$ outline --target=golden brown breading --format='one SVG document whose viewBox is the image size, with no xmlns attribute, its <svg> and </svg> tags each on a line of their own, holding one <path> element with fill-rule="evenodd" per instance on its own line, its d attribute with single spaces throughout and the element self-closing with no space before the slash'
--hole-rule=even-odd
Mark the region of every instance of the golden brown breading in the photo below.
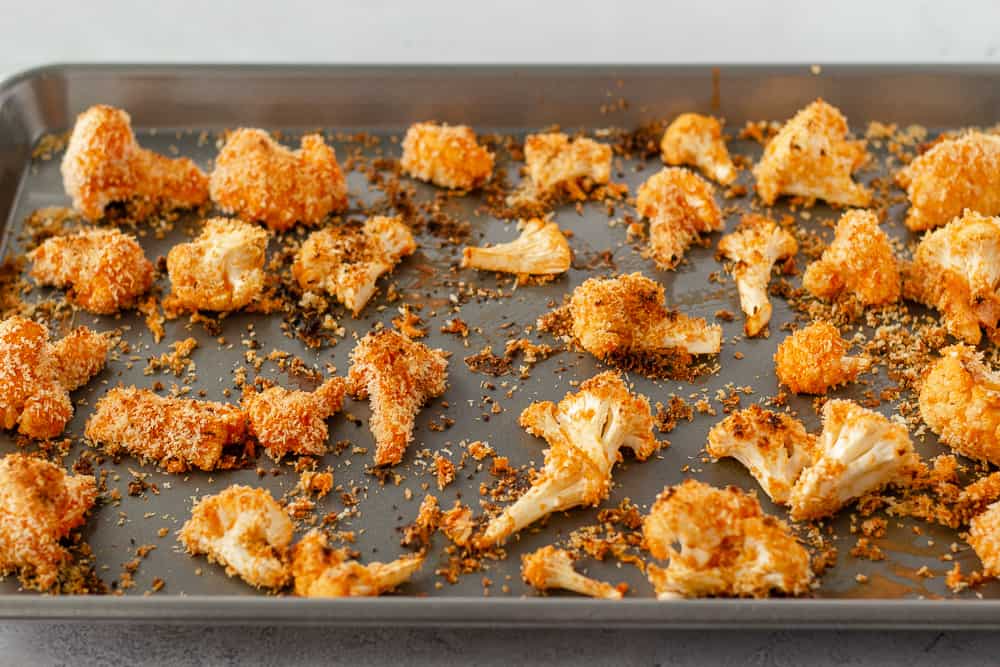
<svg viewBox="0 0 1000 667">
<path fill-rule="evenodd" d="M 653 257 L 659 267 L 665 269 L 673 269 L 681 261 L 687 248 L 704 234 L 724 229 L 724 221 L 714 198 L 714 189 L 711 184 L 689 170 L 675 167 L 666 167 L 649 178 L 641 185 L 637 193 L 636 206 L 639 215 L 650 220 L 649 234 L 650 240 L 649 255 Z"/>
<path fill-rule="evenodd" d="M 61 434 L 74 412 L 69 392 L 83 385 L 103 368 L 111 343 L 107 337 L 82 327 L 78 328 L 56 343 L 50 343 L 48 329 L 43 325 L 14 315 L 0 323 L 0 426 L 6 429 L 17 427 L 21 433 L 37 439 L 53 438 Z"/>
<path fill-rule="evenodd" d="M 756 180 L 756 192 L 766 205 L 772 205 L 781 194 L 824 200 L 832 204 L 861 207 L 869 206 L 872 191 L 852 181 L 852 174 L 868 160 L 864 140 L 847 140 L 848 127 L 846 119 L 838 109 L 819 99 L 799 111 L 767 145 L 760 161 L 753 169 Z"/>
<path fill-rule="evenodd" d="M 552 589 L 565 589 L 591 597 L 609 599 L 622 599 L 622 592 L 610 584 L 584 576 L 573 569 L 574 559 L 568 551 L 548 545 L 522 557 L 522 575 L 525 582 L 540 591 Z"/>
<path fill-rule="evenodd" d="M 374 216 L 368 219 L 360 230 L 354 227 L 333 226 L 312 233 L 303 244 L 292 267 L 292 274 L 304 291 L 324 291 L 334 296 L 357 316 L 374 294 L 378 278 L 389 272 L 405 257 L 414 253 L 417 245 L 411 232 L 399 217 Z"/>
<path fill-rule="evenodd" d="M 723 185 L 728 185 L 737 177 L 737 171 L 731 159 L 722 134 L 722 127 L 719 121 L 713 117 L 692 113 L 685 113 L 680 115 L 670 124 L 665 132 L 660 145 L 663 161 L 672 166 L 689 165 L 697 167 L 705 176 Z"/>
<path fill-rule="evenodd" d="M 249 431 L 263 446 L 269 455 L 277 461 L 287 454 L 303 454 L 321 456 L 327 452 L 328 429 L 326 419 L 342 409 L 347 383 L 345 378 L 333 377 L 312 392 L 286 390 L 279 386 L 273 386 L 259 393 L 251 388 L 243 397 L 242 406 L 247 418 Z"/>
<path fill-rule="evenodd" d="M 167 268 L 172 288 L 171 299 L 182 308 L 191 310 L 230 311 L 239 309 L 249 304 L 261 294 L 265 278 L 264 268 L 268 234 L 261 228 L 239 220 L 223 218 L 213 218 L 206 221 L 201 234 L 192 242 L 175 245 L 167 255 Z"/>
<path fill-rule="evenodd" d="M 63 468 L 47 461 L 21 454 L 10 454 L 0 459 L 0 571 L 4 574 L 18 570 L 23 584 L 45 592 L 57 584 L 60 568 L 69 562 L 70 555 L 60 542 L 74 529 L 84 524 L 86 515 L 96 502 L 96 482 L 91 475 L 67 475 Z"/>
<path fill-rule="evenodd" d="M 320 134 L 310 134 L 302 137 L 300 150 L 293 151 L 276 142 L 266 131 L 242 128 L 231 133 L 216 159 L 210 182 L 211 197 L 220 209 L 250 221 L 260 221 L 273 230 L 282 231 L 289 229 L 297 222 L 307 225 L 318 225 L 329 213 L 343 210 L 347 205 L 347 185 L 333 149 L 327 145 Z"/>
<path fill-rule="evenodd" d="M 608 184 L 610 177 L 612 151 L 610 146 L 580 136 L 572 140 L 564 133 L 529 134 L 525 139 L 524 152 L 530 191 L 535 196 L 546 196 L 555 194 L 566 195 L 573 199 L 582 200 L 596 185 Z"/>
<path fill-rule="evenodd" d="M 368 333 L 357 345 L 351 355 L 352 363 L 349 373 L 349 392 L 357 399 L 369 399 L 371 406 L 370 427 L 376 441 L 375 464 L 379 466 L 396 464 L 400 462 L 413 433 L 415 418 L 425 402 L 444 393 L 447 388 L 447 356 L 443 350 L 433 349 L 390 330 Z"/>
<path fill-rule="evenodd" d="M 291 569 L 288 562 L 289 548 L 293 535 L 294 526 L 286 513 L 266 489 L 256 489 L 240 485 L 231 485 L 216 495 L 205 496 L 193 506 L 191 517 L 179 531 L 179 539 L 191 555 L 206 554 L 209 560 L 224 566 L 228 576 L 238 575 L 253 586 L 274 589 L 282 588 L 291 578 Z"/>
<path fill-rule="evenodd" d="M 138 297 L 148 291 L 153 281 L 153 266 L 145 256 L 142 248 L 133 236 L 124 234 L 116 229 L 92 229 L 76 234 L 49 238 L 27 255 L 33 264 L 30 274 L 38 283 L 67 289 L 69 300 L 88 311 L 97 314 L 112 314 L 134 305 Z"/>
<path fill-rule="evenodd" d="M 991 577 L 1000 576 L 1000 501 L 991 505 L 982 513 L 971 519 L 968 535 L 968 541 L 983 564 L 983 575 Z"/>
<path fill-rule="evenodd" d="M 96 105 L 78 116 L 61 165 L 61 171 L 66 192 L 73 200 L 73 205 L 87 220 L 96 221 L 103 217 L 108 205 L 115 203 L 139 203 L 143 211 L 195 207 L 208 201 L 208 177 L 188 158 L 171 159 L 140 147 L 133 133 L 129 114 L 123 110 L 104 105 Z"/>
<path fill-rule="evenodd" d="M 304 597 L 350 597 L 377 596 L 390 591 L 408 581 L 423 564 L 424 557 L 423 553 L 406 555 L 388 563 L 373 562 L 365 566 L 352 559 L 347 549 L 334 549 L 329 547 L 326 534 L 314 528 L 300 540 L 293 549 L 292 566 L 295 594 Z"/>
<path fill-rule="evenodd" d="M 666 488 L 658 497 L 643 525 L 644 544 L 655 558 L 669 561 L 669 565 L 662 568 L 652 563 L 647 566 L 647 575 L 661 600 L 679 597 L 731 596 L 763 598 L 775 592 L 787 595 L 802 595 L 808 592 L 813 578 L 808 553 L 782 520 L 764 514 L 755 496 L 733 487 L 715 488 L 691 478 L 679 485 Z"/>
<path fill-rule="evenodd" d="M 846 355 L 851 344 L 843 339 L 835 326 L 825 321 L 817 321 L 804 328 L 797 330 L 782 341 L 774 357 L 776 373 L 779 381 L 795 393 L 824 394 L 831 388 L 854 381 L 858 375 L 870 368 L 870 360 L 864 357 L 853 357 Z"/>
<path fill-rule="evenodd" d="M 170 472 L 181 473 L 192 467 L 204 470 L 215 470 L 219 465 L 225 446 L 244 442 L 246 432 L 245 417 L 238 407 L 227 404 L 189 399 L 161 397 L 151 391 L 134 387 L 118 387 L 110 390 L 97 402 L 94 412 L 86 424 L 85 435 L 90 441 L 103 444 L 106 451 L 113 455 L 126 452 L 141 459 L 153 461 Z"/>
<path fill-rule="evenodd" d="M 1000 214 L 1000 137 L 976 132 L 971 132 L 959 138 L 940 141 L 897 173 L 896 180 L 900 187 L 906 189 L 911 205 L 905 221 L 906 226 L 913 231 L 922 231 L 946 224 L 967 209 L 989 216 Z"/>
<path fill-rule="evenodd" d="M 565 272 L 570 268 L 572 261 L 572 252 L 566 237 L 559 227 L 557 223 L 536 218 L 519 223 L 520 235 L 515 241 L 488 247 L 467 247 L 463 249 L 461 268 L 473 268 L 481 270 L 511 273 L 521 276 L 540 275 L 557 275 Z"/>
<path fill-rule="evenodd" d="M 479 145 L 474 131 L 466 126 L 452 126 L 430 122 L 420 122 L 409 127 L 402 143 L 403 151 L 400 164 L 404 171 L 415 178 L 446 188 L 470 190 L 483 185 L 491 176 L 494 164 L 494 156 L 485 148 Z"/>
</svg>

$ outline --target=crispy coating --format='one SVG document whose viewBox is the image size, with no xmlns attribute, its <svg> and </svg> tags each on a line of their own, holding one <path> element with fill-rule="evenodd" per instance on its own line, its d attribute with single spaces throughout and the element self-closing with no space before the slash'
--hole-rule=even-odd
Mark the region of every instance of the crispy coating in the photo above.
<svg viewBox="0 0 1000 667">
<path fill-rule="evenodd" d="M 650 240 L 649 253 L 661 269 L 674 269 L 680 261 L 688 248 L 704 234 L 724 229 L 724 221 L 714 198 L 714 189 L 711 184 L 689 170 L 675 167 L 665 167 L 645 181 L 638 190 L 636 204 L 639 215 L 650 220 L 649 236 Z"/>
<path fill-rule="evenodd" d="M 648 401 L 644 396 L 631 394 L 618 373 L 608 371 L 593 377 L 581 384 L 578 393 L 568 393 L 558 405 L 548 401 L 532 403 L 521 414 L 520 423 L 530 434 L 545 439 L 549 446 L 544 455 L 544 466 L 534 478 L 530 489 L 489 523 L 483 535 L 476 540 L 477 547 L 484 548 L 503 542 L 510 536 L 549 514 L 579 506 L 595 506 L 607 497 L 611 488 L 612 469 L 621 456 L 621 448 L 631 449 L 638 460 L 645 460 L 660 447 L 652 434 L 653 422 Z"/>
<path fill-rule="evenodd" d="M 970 523 L 968 534 L 968 541 L 983 564 L 983 575 L 991 577 L 1000 576 L 1000 501 L 991 505 L 982 513 L 973 518 Z"/>
<path fill-rule="evenodd" d="M 866 357 L 853 357 L 846 354 L 851 345 L 843 339 L 835 326 L 825 321 L 817 321 L 787 336 L 779 346 L 774 357 L 775 369 L 779 382 L 795 393 L 824 394 L 831 388 L 854 381 L 860 373 L 865 372 L 872 364 Z"/>
<path fill-rule="evenodd" d="M 223 218 L 213 218 L 206 221 L 201 234 L 192 242 L 175 245 L 167 255 L 167 267 L 174 301 L 183 308 L 192 310 L 231 311 L 246 306 L 259 296 L 263 288 L 265 277 L 264 268 L 268 234 L 257 226 L 238 220 Z"/>
<path fill-rule="evenodd" d="M 153 266 L 134 237 L 113 229 L 93 229 L 76 234 L 49 238 L 27 255 L 33 263 L 30 274 L 38 283 L 68 289 L 70 301 L 90 312 L 97 314 L 112 314 L 134 305 L 138 297 L 148 291 L 153 281 Z"/>
<path fill-rule="evenodd" d="M 304 597 L 361 597 L 376 596 L 389 592 L 408 581 L 422 566 L 425 557 L 422 553 L 406 555 L 388 563 L 375 562 L 364 565 L 352 559 L 347 549 L 334 549 L 329 547 L 326 534 L 313 528 L 293 548 L 292 567 L 295 594 Z"/>
<path fill-rule="evenodd" d="M 224 447 L 244 442 L 246 433 L 245 416 L 236 406 L 208 401 L 162 397 L 150 391 L 133 387 L 114 387 L 97 402 L 94 412 L 86 424 L 85 435 L 90 441 L 103 444 L 106 451 L 114 456 L 126 452 L 141 459 L 154 462 L 170 472 L 180 473 L 195 468 L 208 471 L 219 467 Z"/>
<path fill-rule="evenodd" d="M 773 312 L 768 295 L 768 286 L 773 265 L 780 260 L 794 256 L 798 250 L 798 245 L 793 235 L 779 226 L 774 221 L 756 214 L 744 215 L 736 230 L 720 239 L 719 251 L 735 263 L 732 270 L 737 286 L 741 306 L 746 318 L 744 330 L 748 336 L 757 336 L 767 325 Z"/>
<path fill-rule="evenodd" d="M 539 591 L 554 589 L 564 589 L 595 598 L 619 599 L 623 597 L 621 591 L 609 584 L 580 574 L 573 569 L 574 559 L 568 551 L 549 545 L 522 556 L 522 574 L 524 581 Z"/>
<path fill-rule="evenodd" d="M 179 540 L 191 555 L 206 554 L 209 560 L 225 567 L 228 576 L 238 575 L 252 586 L 274 589 L 282 588 L 290 580 L 289 549 L 295 527 L 284 510 L 267 490 L 233 484 L 217 494 L 205 496 L 193 506 L 191 518 L 179 530 Z"/>
<path fill-rule="evenodd" d="M 349 373 L 349 392 L 357 399 L 369 399 L 371 406 L 370 427 L 376 442 L 375 464 L 380 466 L 400 463 L 408 443 L 412 440 L 416 414 L 427 401 L 444 393 L 447 388 L 447 356 L 443 350 L 430 348 L 390 330 L 368 333 L 357 345 L 351 355 L 352 364 Z"/>
<path fill-rule="evenodd" d="M 957 218 L 944 227 L 925 235 L 918 246 L 904 281 L 904 295 L 940 311 L 946 328 L 951 335 L 973 345 L 978 344 L 982 337 L 981 327 L 985 328 L 992 339 L 998 340 L 997 324 L 1000 319 L 1000 217 L 985 217 L 967 209 L 961 218 Z"/>
<path fill-rule="evenodd" d="M 19 570 L 22 582 L 45 592 L 57 584 L 61 567 L 68 563 L 71 554 L 59 542 L 68 536 L 72 530 L 84 524 L 86 515 L 95 503 L 97 493 L 95 479 L 89 475 L 67 475 L 63 468 L 45 460 L 16 453 L 0 458 L 0 569 L 4 574 Z"/>
<path fill-rule="evenodd" d="M 48 329 L 43 325 L 14 315 L 0 323 L 0 424 L 5 429 L 18 428 L 19 432 L 31 437 L 41 439 L 53 438 L 62 433 L 74 413 L 69 393 L 87 382 L 103 368 L 111 343 L 107 337 L 82 327 L 78 328 L 56 343 L 50 343 Z"/>
<path fill-rule="evenodd" d="M 760 162 L 752 169 L 756 179 L 756 192 L 765 204 L 772 205 L 780 195 L 786 195 L 825 200 L 829 203 L 847 206 L 864 207 L 869 205 L 872 196 L 870 190 L 852 181 L 852 174 L 868 160 L 864 140 L 847 140 L 848 127 L 846 119 L 838 109 L 818 99 L 791 118 L 767 145 Z"/>
<path fill-rule="evenodd" d="M 786 595 L 802 595 L 808 592 L 813 578 L 808 553 L 782 521 L 764 513 L 755 497 L 734 487 L 719 489 L 689 478 L 677 486 L 666 488 L 658 497 L 643 525 L 643 534 L 646 547 L 655 558 L 670 561 L 666 568 L 651 563 L 647 567 L 647 575 L 660 598 L 723 596 L 764 598 L 775 592 Z"/>
<path fill-rule="evenodd" d="M 559 227 L 557 223 L 540 219 L 531 219 L 520 224 L 521 235 L 514 241 L 489 247 L 467 247 L 463 249 L 461 268 L 469 267 L 481 270 L 511 273 L 521 276 L 536 275 L 555 275 L 563 273 L 570 268 L 572 261 L 572 252 L 566 237 Z"/>
<path fill-rule="evenodd" d="M 531 191 L 537 196 L 566 195 L 573 199 L 582 200 L 596 185 L 608 184 L 610 177 L 612 151 L 610 146 L 582 137 L 571 139 L 563 133 L 528 134 L 524 146 L 525 163 Z"/>
<path fill-rule="evenodd" d="M 378 278 L 389 272 L 405 257 L 414 253 L 417 246 L 412 233 L 399 217 L 374 216 L 368 219 L 361 229 L 343 226 L 333 226 L 312 233 L 302 246 L 292 266 L 292 274 L 304 291 L 324 291 L 334 296 L 357 316 L 374 294 Z"/>
<path fill-rule="evenodd" d="M 665 132 L 660 144 L 663 161 L 667 164 L 675 166 L 690 165 L 697 167 L 704 175 L 722 185 L 729 185 L 737 177 L 737 171 L 731 159 L 722 134 L 722 126 L 716 118 L 694 113 L 685 113 L 680 115 L 670 124 Z"/>
<path fill-rule="evenodd" d="M 61 167 L 65 191 L 73 200 L 73 205 L 87 220 L 96 221 L 104 217 L 107 206 L 116 203 L 139 203 L 143 210 L 167 210 L 200 206 L 208 200 L 208 177 L 188 158 L 168 158 L 140 147 L 133 133 L 129 114 L 123 110 L 104 105 L 96 105 L 77 117 Z"/>
<path fill-rule="evenodd" d="M 300 150 L 293 151 L 276 142 L 266 131 L 242 128 L 231 133 L 216 159 L 210 182 L 211 197 L 220 209 L 250 221 L 260 221 L 275 231 L 285 231 L 298 222 L 307 225 L 318 225 L 329 213 L 342 211 L 347 205 L 347 185 L 333 149 L 327 145 L 320 134 L 310 134 L 302 137 Z"/>
<path fill-rule="evenodd" d="M 478 187 L 489 181 L 494 165 L 494 156 L 485 148 L 479 145 L 474 131 L 466 126 L 452 126 L 430 122 L 420 122 L 409 127 L 402 143 L 403 151 L 400 164 L 404 171 L 415 178 L 432 183 L 438 186 L 451 189 L 470 190 Z"/>
<path fill-rule="evenodd" d="M 978 132 L 971 132 L 959 138 L 940 141 L 897 173 L 896 180 L 898 185 L 906 190 L 911 206 L 904 222 L 912 231 L 922 231 L 946 224 L 967 209 L 989 216 L 1000 214 L 1000 137 Z"/>
<path fill-rule="evenodd" d="M 277 385 L 260 392 L 251 389 L 243 397 L 242 406 L 247 418 L 249 433 L 261 443 L 269 455 L 278 462 L 287 454 L 300 454 L 321 456 L 327 452 L 328 429 L 326 419 L 341 410 L 347 386 L 346 378 L 333 377 L 312 392 L 287 390 Z"/>
</svg>

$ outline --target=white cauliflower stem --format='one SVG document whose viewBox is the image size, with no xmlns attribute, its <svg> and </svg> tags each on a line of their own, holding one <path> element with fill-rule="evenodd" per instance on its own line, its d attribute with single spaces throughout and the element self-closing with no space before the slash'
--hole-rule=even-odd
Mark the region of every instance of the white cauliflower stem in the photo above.
<svg viewBox="0 0 1000 667">
<path fill-rule="evenodd" d="M 522 557 L 522 574 L 525 581 L 540 591 L 551 589 L 564 589 L 595 598 L 622 599 L 621 591 L 607 583 L 587 577 L 575 571 L 573 567 L 574 559 L 568 551 L 556 548 L 550 545 Z"/>
<path fill-rule="evenodd" d="M 423 564 L 424 556 L 419 554 L 404 556 L 388 563 L 373 562 L 365 566 L 351 558 L 346 549 L 333 549 L 328 546 L 326 535 L 314 528 L 294 546 L 291 569 L 294 579 L 294 588 L 296 595 L 307 597 L 356 597 L 381 595 L 408 581 Z"/>
<path fill-rule="evenodd" d="M 569 269 L 572 261 L 572 254 L 568 241 L 556 223 L 533 218 L 523 223 L 520 236 L 514 241 L 489 247 L 468 247 L 463 250 L 462 268 L 470 267 L 481 270 L 511 273 L 521 275 L 554 275 L 563 273 Z"/>
</svg>

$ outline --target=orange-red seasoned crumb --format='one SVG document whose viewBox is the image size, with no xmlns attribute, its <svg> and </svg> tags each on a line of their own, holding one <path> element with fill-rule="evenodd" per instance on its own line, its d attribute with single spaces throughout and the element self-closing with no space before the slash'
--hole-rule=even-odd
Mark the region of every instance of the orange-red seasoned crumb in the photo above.
<svg viewBox="0 0 1000 667">
<path fill-rule="evenodd" d="M 294 580 L 294 590 L 296 595 L 304 597 L 348 597 L 377 596 L 390 591 L 408 581 L 423 566 L 424 554 L 407 555 L 387 563 L 374 562 L 364 566 L 352 558 L 347 549 L 334 549 L 329 547 L 326 533 L 313 529 L 294 546 L 291 567 Z"/>
<path fill-rule="evenodd" d="M 842 338 L 835 325 L 824 321 L 817 321 L 804 328 L 795 331 L 779 344 L 775 357 L 775 369 L 779 382 L 795 393 L 824 394 L 831 388 L 854 381 L 859 374 L 867 370 L 872 363 L 866 357 L 854 357 L 846 355 L 851 345 Z"/>
<path fill-rule="evenodd" d="M 402 143 L 403 151 L 400 164 L 404 171 L 415 178 L 446 188 L 468 190 L 481 186 L 489 180 L 493 170 L 494 156 L 485 148 L 479 145 L 474 131 L 466 126 L 452 126 L 430 122 L 423 122 L 410 125 Z"/>
<path fill-rule="evenodd" d="M 610 177 L 612 151 L 610 146 L 582 137 L 571 139 L 565 133 L 528 134 L 524 146 L 529 191 L 532 196 L 566 195 L 573 199 L 582 200 L 596 185 L 608 184 Z"/>
<path fill-rule="evenodd" d="M 258 440 L 268 454 L 278 462 L 287 454 L 323 456 L 327 450 L 328 430 L 326 419 L 341 410 L 346 392 L 346 379 L 334 376 L 312 392 L 288 390 L 279 386 L 270 387 L 261 392 L 249 388 L 242 400 L 242 407 L 246 415 L 249 433 Z"/>
<path fill-rule="evenodd" d="M 728 185 L 737 177 L 737 171 L 731 159 L 722 134 L 722 126 L 716 118 L 694 113 L 685 113 L 678 116 L 668 127 L 664 134 L 660 145 L 663 161 L 669 165 L 691 165 L 696 167 L 707 177 L 722 185 Z"/>
<path fill-rule="evenodd" d="M 522 576 L 527 583 L 539 591 L 554 589 L 564 589 L 595 598 L 614 599 L 622 599 L 622 592 L 612 585 L 582 575 L 574 570 L 573 565 L 574 560 L 570 552 L 548 545 L 522 557 Z"/>
<path fill-rule="evenodd" d="M 666 167 L 650 177 L 641 185 L 637 193 L 636 206 L 639 215 L 650 220 L 649 235 L 650 246 L 648 253 L 662 269 L 674 269 L 683 258 L 687 248 L 704 234 L 724 229 L 724 222 L 720 210 L 714 199 L 714 189 L 712 185 L 689 170 L 676 167 Z"/>
</svg>

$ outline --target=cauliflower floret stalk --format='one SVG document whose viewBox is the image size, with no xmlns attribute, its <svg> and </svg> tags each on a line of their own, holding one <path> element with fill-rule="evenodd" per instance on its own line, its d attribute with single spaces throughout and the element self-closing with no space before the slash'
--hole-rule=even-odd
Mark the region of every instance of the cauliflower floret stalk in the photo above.
<svg viewBox="0 0 1000 667">
<path fill-rule="evenodd" d="M 653 257 L 659 267 L 667 270 L 674 269 L 682 259 L 687 249 L 703 235 L 724 229 L 724 221 L 714 198 L 714 186 L 692 172 L 678 167 L 667 167 L 652 176 L 640 186 L 636 200 L 636 208 L 640 216 L 650 219 L 650 247 L 647 253 Z"/>
<path fill-rule="evenodd" d="M 520 423 L 530 434 L 543 438 L 549 444 L 543 468 L 538 474 L 529 490 L 489 523 L 483 535 L 476 540 L 476 547 L 486 548 L 504 541 L 508 537 L 549 514 L 583 505 L 595 505 L 605 499 L 610 491 L 612 467 L 620 458 L 620 448 L 630 448 L 638 460 L 646 460 L 659 446 L 652 433 L 653 423 L 647 398 L 630 394 L 619 374 L 607 371 L 584 382 L 577 393 L 568 395 L 557 405 L 550 402 L 533 403 L 521 414 Z"/>
<path fill-rule="evenodd" d="M 677 117 L 666 130 L 661 142 L 662 159 L 667 164 L 677 166 L 686 164 L 696 166 L 705 176 L 714 180 L 722 185 L 728 185 L 735 179 L 737 174 L 722 135 L 722 127 L 719 121 L 713 117 L 692 113 L 684 113 Z"/>
<path fill-rule="evenodd" d="M 525 581 L 537 590 L 564 589 L 595 598 L 614 599 L 622 599 L 622 592 L 610 584 L 587 577 L 574 570 L 573 566 L 574 560 L 572 554 L 565 550 L 556 548 L 550 545 L 537 550 L 522 557 L 522 574 Z"/>
<path fill-rule="evenodd" d="M 738 229 L 720 239 L 719 251 L 735 263 L 732 270 L 736 281 L 741 307 L 746 316 L 745 333 L 749 336 L 754 336 L 761 332 L 770 320 L 772 309 L 768 296 L 768 286 L 773 265 L 778 261 L 794 255 L 799 249 L 794 237 L 771 220 L 762 216 L 752 214 L 744 216 Z"/>
<path fill-rule="evenodd" d="M 294 546 L 292 561 L 295 594 L 304 597 L 350 597 L 377 596 L 390 591 L 408 581 L 423 566 L 424 554 L 411 554 L 387 563 L 373 562 L 365 566 L 351 558 L 347 549 L 333 549 L 329 547 L 326 534 L 314 528 Z"/>
<path fill-rule="evenodd" d="M 920 467 L 920 459 L 914 450 L 906 427 L 851 401 L 829 400 L 823 407 L 823 430 L 820 436 L 815 462 L 804 470 L 792 490 L 789 500 L 793 520 L 809 520 L 831 515 L 853 500 L 891 484 L 902 486 L 909 484 Z"/>
<path fill-rule="evenodd" d="M 514 241 L 489 247 L 468 247 L 463 250 L 462 268 L 468 268 L 517 274 L 522 279 L 531 275 L 557 275 L 569 270 L 572 260 L 572 253 L 567 239 L 555 222 L 549 222 L 539 219 L 533 219 L 522 223 L 520 236 Z"/>
</svg>

